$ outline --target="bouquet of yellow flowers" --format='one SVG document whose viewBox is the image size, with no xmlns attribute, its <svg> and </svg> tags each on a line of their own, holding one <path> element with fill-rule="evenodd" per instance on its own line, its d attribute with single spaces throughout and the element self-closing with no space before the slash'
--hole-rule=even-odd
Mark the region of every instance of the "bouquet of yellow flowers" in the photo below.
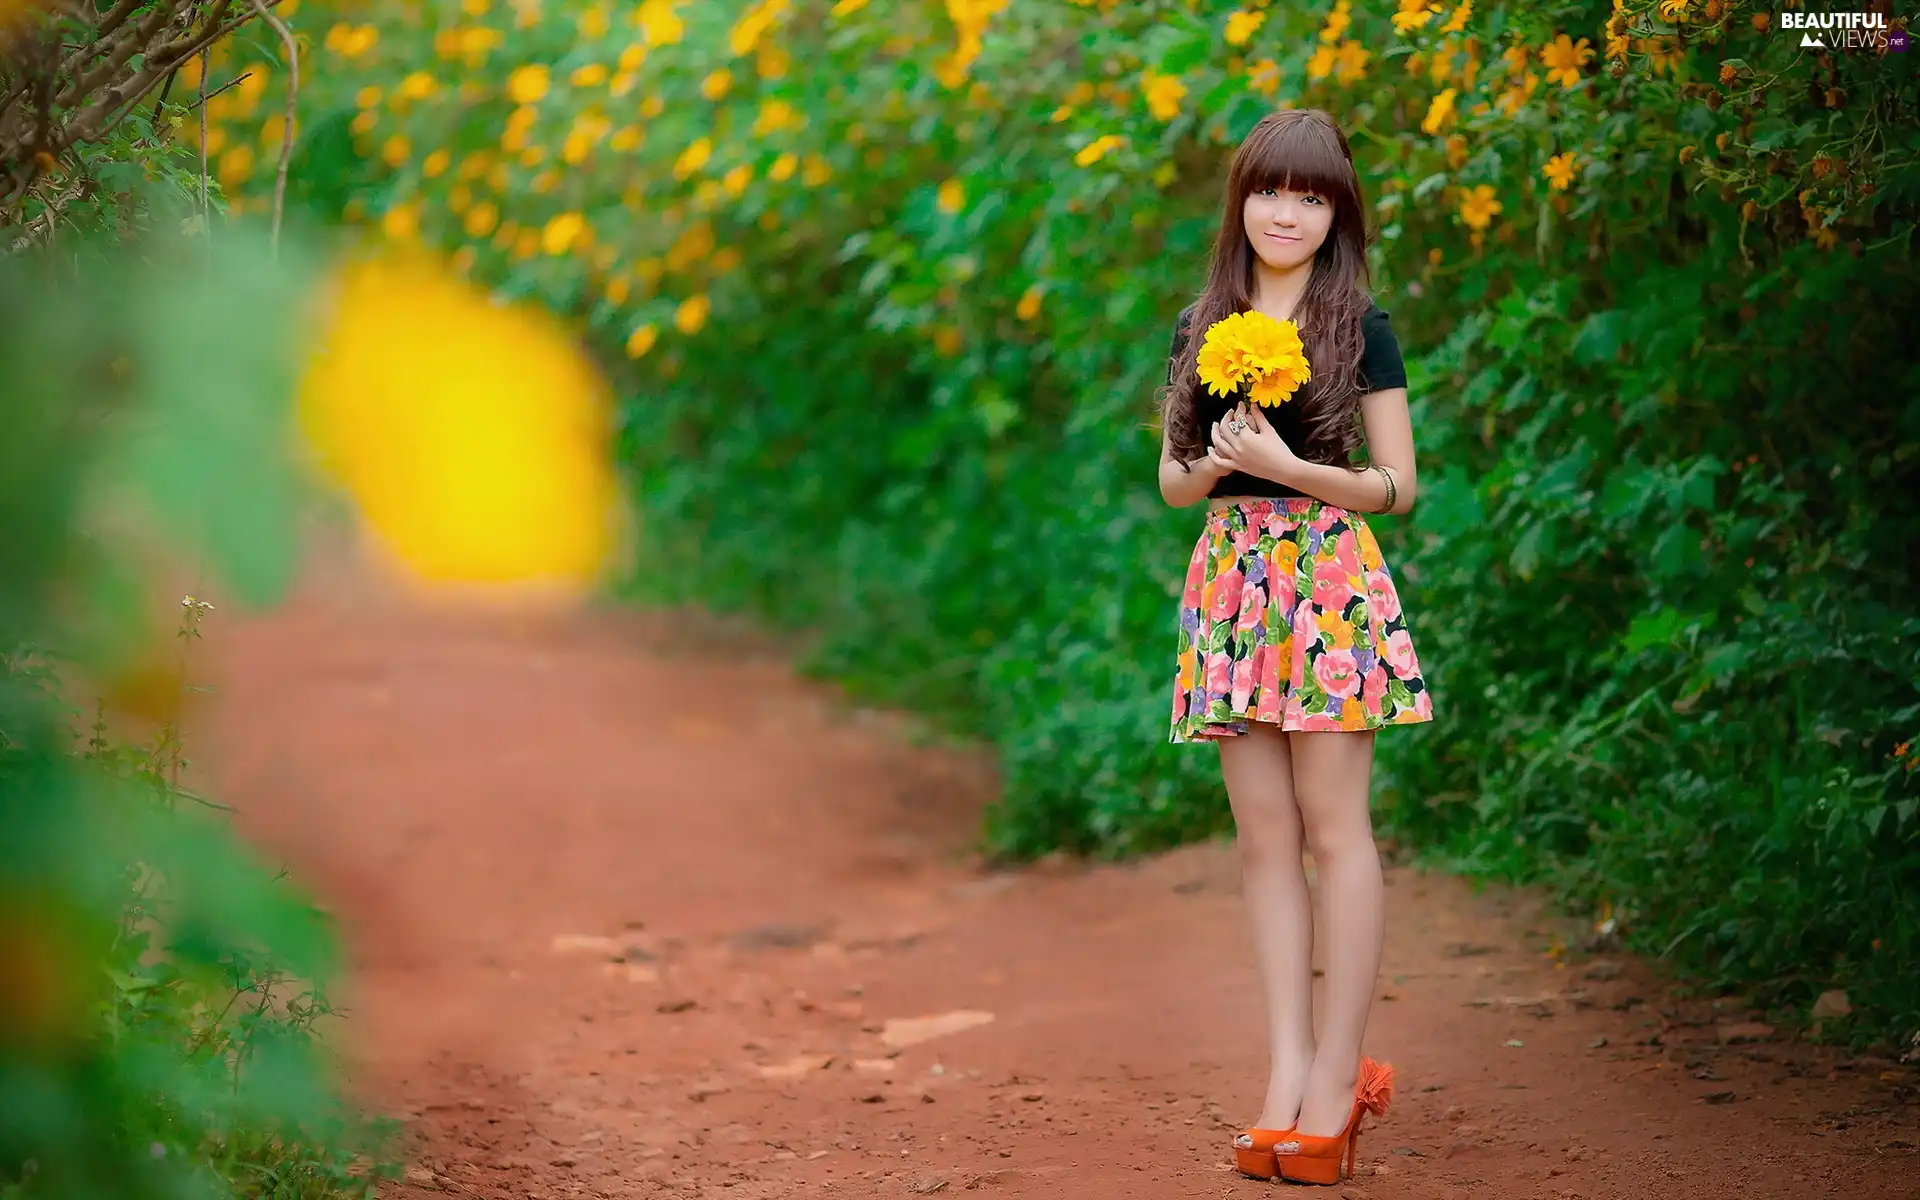
<svg viewBox="0 0 1920 1200">
<path fill-rule="evenodd" d="M 1250 383 L 1249 399 L 1260 406 L 1271 407 L 1286 401 L 1310 378 L 1310 369 L 1296 324 L 1290 320 L 1277 320 L 1259 311 L 1232 314 L 1214 323 L 1205 332 L 1203 345 L 1197 356 L 1197 375 L 1215 396 L 1225 396 Z"/>
</svg>

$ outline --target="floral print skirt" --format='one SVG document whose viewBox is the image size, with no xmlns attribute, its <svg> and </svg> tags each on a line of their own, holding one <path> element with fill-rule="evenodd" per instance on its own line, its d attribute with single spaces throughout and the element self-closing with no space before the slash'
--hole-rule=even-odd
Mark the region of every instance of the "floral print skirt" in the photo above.
<svg viewBox="0 0 1920 1200">
<path fill-rule="evenodd" d="M 1392 577 L 1364 516 L 1308 496 L 1245 500 L 1211 510 L 1189 562 L 1180 611 L 1170 742 L 1214 741 L 1246 733 L 1251 721 L 1269 722 L 1286 731 L 1357 731 L 1433 720 L 1432 706 Z"/>
</svg>

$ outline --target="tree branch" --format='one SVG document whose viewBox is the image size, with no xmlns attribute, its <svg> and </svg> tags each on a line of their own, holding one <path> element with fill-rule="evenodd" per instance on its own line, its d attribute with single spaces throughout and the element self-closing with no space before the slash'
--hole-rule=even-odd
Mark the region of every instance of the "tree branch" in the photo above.
<svg viewBox="0 0 1920 1200">
<path fill-rule="evenodd" d="M 281 39 L 287 58 L 288 81 L 270 232 L 270 246 L 277 257 L 284 204 L 284 196 L 295 130 L 294 126 L 299 85 L 298 47 L 287 25 L 276 15 L 270 12 L 263 0 L 249 0 L 258 17 L 273 28 Z"/>
</svg>

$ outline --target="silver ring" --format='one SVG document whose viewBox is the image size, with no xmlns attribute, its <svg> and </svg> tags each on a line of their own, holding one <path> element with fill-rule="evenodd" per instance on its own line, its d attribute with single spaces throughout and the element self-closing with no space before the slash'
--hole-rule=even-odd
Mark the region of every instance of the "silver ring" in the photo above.
<svg viewBox="0 0 1920 1200">
<path fill-rule="evenodd" d="M 1237 433 L 1244 432 L 1248 426 L 1244 420 L 1236 419 L 1229 423 L 1228 429 L 1232 432 Z"/>
</svg>

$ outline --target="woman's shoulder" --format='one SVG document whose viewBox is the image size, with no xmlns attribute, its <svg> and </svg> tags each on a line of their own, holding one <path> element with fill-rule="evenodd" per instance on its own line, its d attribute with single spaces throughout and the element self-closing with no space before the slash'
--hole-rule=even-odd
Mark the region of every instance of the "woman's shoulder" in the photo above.
<svg viewBox="0 0 1920 1200">
<path fill-rule="evenodd" d="M 1397 346 L 1397 338 L 1391 325 L 1389 312 L 1370 299 L 1360 321 L 1361 330 L 1363 341 L 1370 347 L 1377 344 Z"/>
</svg>

